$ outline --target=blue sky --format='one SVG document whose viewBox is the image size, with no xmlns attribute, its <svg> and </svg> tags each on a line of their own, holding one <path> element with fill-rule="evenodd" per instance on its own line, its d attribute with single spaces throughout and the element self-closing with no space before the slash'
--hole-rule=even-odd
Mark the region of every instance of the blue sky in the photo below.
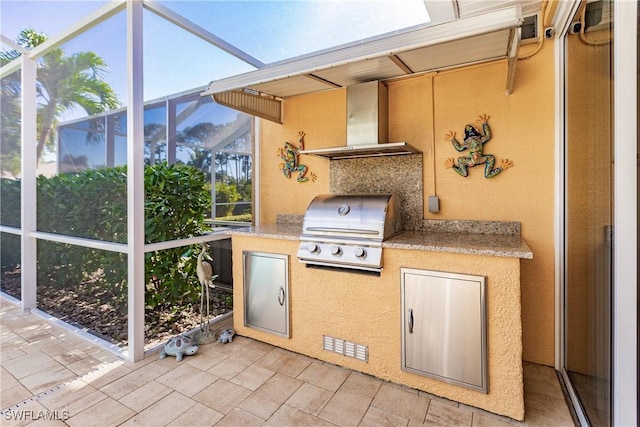
<svg viewBox="0 0 640 427">
<path fill-rule="evenodd" d="M 226 1 L 174 0 L 161 3 L 265 63 L 281 60 L 425 22 L 428 18 L 422 0 L 298 0 Z M 204 86 L 213 80 L 252 70 L 251 66 L 225 53 L 146 10 L 144 16 L 144 47 L 145 99 L 150 100 Z M 31 27 L 52 37 L 107 3 L 103 0 L 63 1 L 55 0 L 0 0 L 0 32 L 13 41 L 22 29 Z M 126 39 L 125 16 L 124 11 L 62 46 L 66 54 L 81 51 L 92 51 L 104 59 L 110 68 L 104 78 L 116 91 L 122 101 L 126 101 L 125 43 Z"/>
<path fill-rule="evenodd" d="M 0 33 L 14 40 L 22 29 L 29 27 L 37 28 L 50 35 L 58 33 L 74 22 L 93 12 L 108 2 L 104 0 L 64 1 L 22 0 L 0 0 Z M 53 17 L 55 12 L 55 19 Z"/>
</svg>

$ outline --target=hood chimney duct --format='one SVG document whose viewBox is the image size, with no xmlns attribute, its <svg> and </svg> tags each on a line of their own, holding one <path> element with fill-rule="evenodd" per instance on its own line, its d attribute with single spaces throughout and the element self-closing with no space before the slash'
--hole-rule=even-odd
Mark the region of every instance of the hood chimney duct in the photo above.
<svg viewBox="0 0 640 427">
<path fill-rule="evenodd" d="M 376 81 L 347 86 L 347 146 L 358 146 L 370 144 L 378 144 L 388 142 L 388 89 L 382 82 Z"/>
<path fill-rule="evenodd" d="M 398 155 L 417 154 L 422 152 L 405 142 L 388 142 L 388 118 L 389 114 L 388 99 L 388 90 L 386 85 L 379 81 L 371 81 L 347 86 L 347 115 L 346 119 L 347 131 L 346 145 L 328 148 L 302 150 L 299 154 L 309 154 L 328 158 L 333 160 L 344 159 Z"/>
</svg>

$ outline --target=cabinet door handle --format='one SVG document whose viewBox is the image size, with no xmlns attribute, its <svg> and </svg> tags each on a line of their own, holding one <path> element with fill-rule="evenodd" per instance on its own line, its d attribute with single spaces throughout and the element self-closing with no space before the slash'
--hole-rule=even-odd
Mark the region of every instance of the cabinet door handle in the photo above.
<svg viewBox="0 0 640 427">
<path fill-rule="evenodd" d="M 414 310 L 410 309 L 408 311 L 408 321 L 409 333 L 413 333 L 414 320 L 413 317 L 413 311 Z"/>
<path fill-rule="evenodd" d="M 285 299 L 285 291 L 283 287 L 280 287 L 278 295 L 278 301 L 281 306 L 284 305 Z"/>
</svg>

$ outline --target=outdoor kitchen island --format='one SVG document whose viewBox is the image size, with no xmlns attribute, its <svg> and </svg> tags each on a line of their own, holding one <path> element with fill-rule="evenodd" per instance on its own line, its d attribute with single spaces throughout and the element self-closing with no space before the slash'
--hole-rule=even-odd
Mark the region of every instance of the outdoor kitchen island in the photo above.
<svg viewBox="0 0 640 427">
<path fill-rule="evenodd" d="M 522 335 L 520 285 L 520 260 L 533 258 L 532 252 L 518 234 L 471 234 L 464 232 L 406 231 L 383 242 L 383 269 L 379 274 L 352 270 L 308 267 L 297 259 L 300 242 L 301 225 L 296 223 L 263 226 L 231 231 L 232 238 L 234 281 L 234 327 L 237 334 L 253 338 L 279 347 L 462 403 L 518 420 L 524 420 L 524 399 L 522 361 Z M 484 294 L 486 327 L 486 392 L 403 370 L 403 336 L 407 320 L 403 308 L 401 281 L 403 271 L 445 272 L 485 278 L 486 286 Z M 285 333 L 273 333 L 267 329 L 247 324 L 245 320 L 246 299 L 243 254 L 273 255 L 286 262 L 285 283 L 275 283 L 274 295 L 261 295 L 259 300 L 274 298 L 276 307 L 281 306 L 287 326 Z M 269 271 L 256 271 L 253 275 L 282 280 L 281 275 L 272 276 Z M 350 347 L 338 353 L 332 346 L 337 344 Z M 450 354 L 451 359 L 461 354 Z"/>
</svg>

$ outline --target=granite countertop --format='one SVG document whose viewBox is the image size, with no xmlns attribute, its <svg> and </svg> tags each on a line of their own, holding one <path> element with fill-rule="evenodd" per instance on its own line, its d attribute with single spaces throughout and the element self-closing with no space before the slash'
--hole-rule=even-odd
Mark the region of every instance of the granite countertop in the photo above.
<svg viewBox="0 0 640 427">
<path fill-rule="evenodd" d="M 299 240 L 302 230 L 302 224 L 278 224 L 276 225 L 262 225 L 253 227 L 239 228 L 229 230 L 225 233 L 233 235 L 249 235 L 258 237 L 282 239 L 285 240 Z"/>
<path fill-rule="evenodd" d="M 406 231 L 382 243 L 383 248 L 391 248 L 467 254 L 475 254 L 493 256 L 532 259 L 534 254 L 520 235 L 510 234 L 478 234 L 454 232 L 440 232 Z"/>
<path fill-rule="evenodd" d="M 407 231 L 405 231 L 383 242 L 381 247 L 386 248 L 469 254 L 529 259 L 533 259 L 533 253 L 524 240 L 517 234 L 477 234 L 462 232 Z M 230 230 L 226 233 L 233 235 L 247 235 L 259 237 L 299 241 L 302 228 L 300 224 L 276 224 Z"/>
</svg>

